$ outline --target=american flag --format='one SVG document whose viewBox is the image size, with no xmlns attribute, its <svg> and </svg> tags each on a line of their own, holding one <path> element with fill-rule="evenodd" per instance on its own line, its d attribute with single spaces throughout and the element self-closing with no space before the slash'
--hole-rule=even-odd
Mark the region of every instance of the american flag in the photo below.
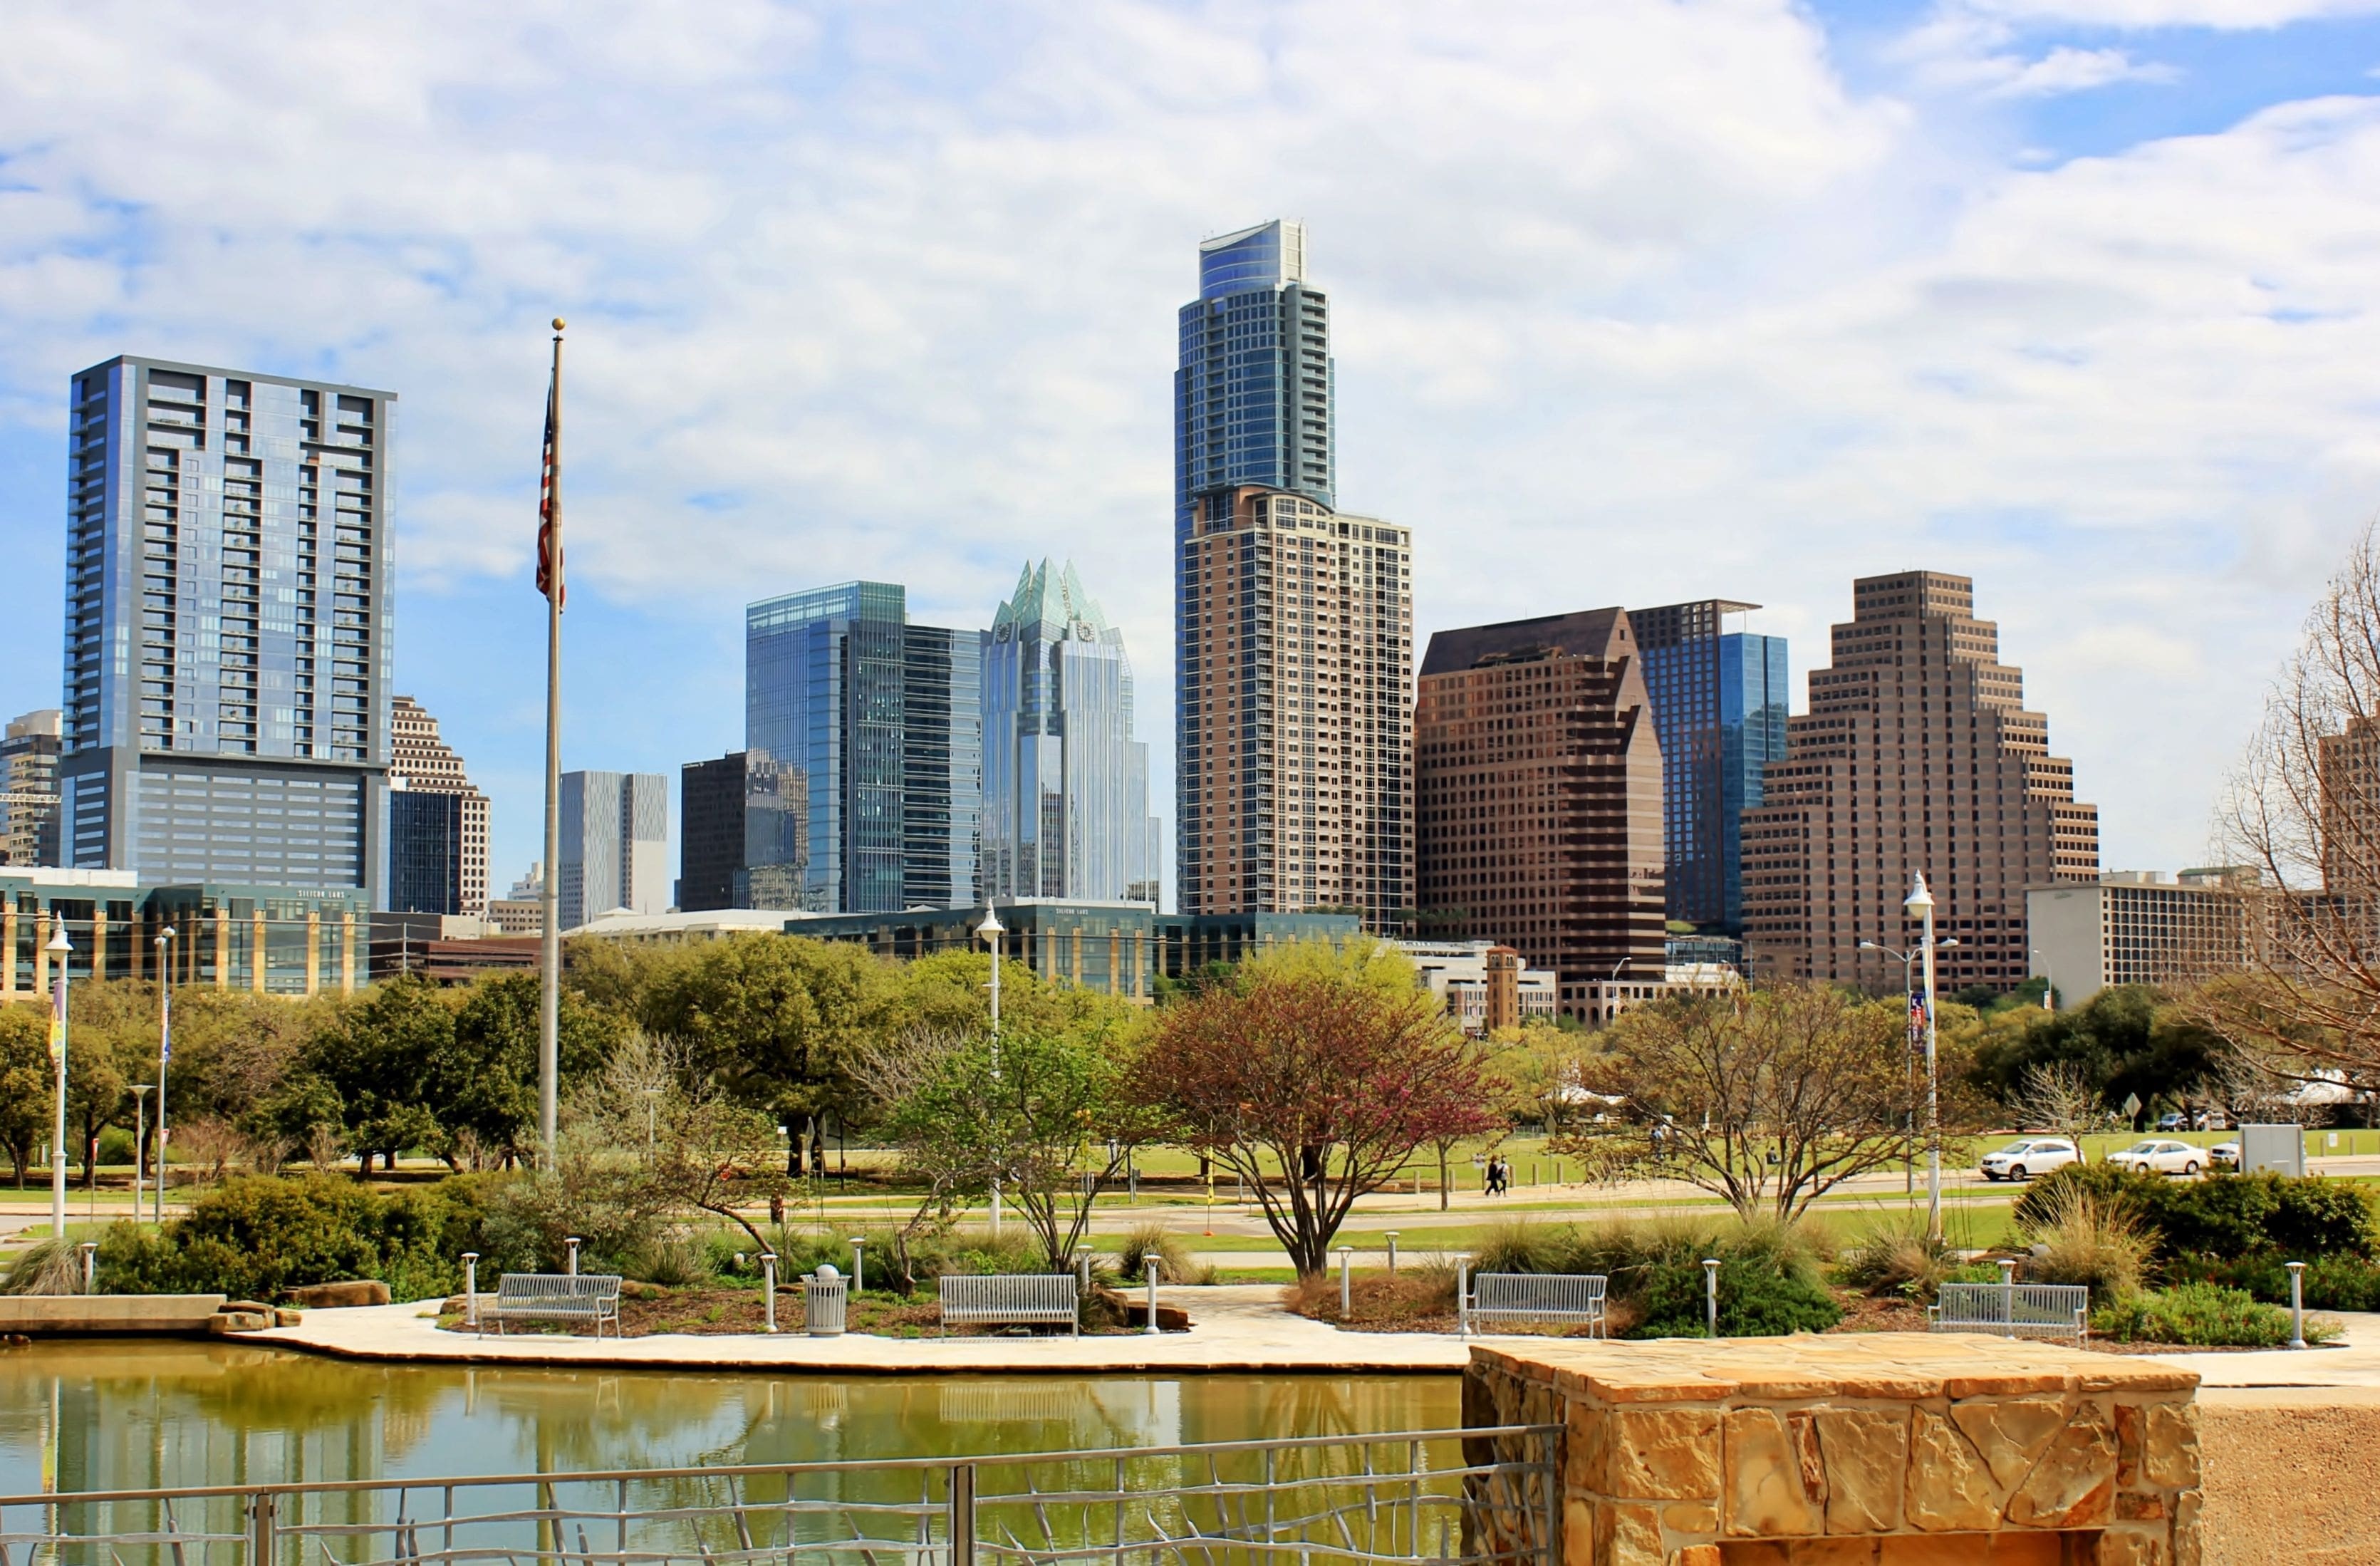
<svg viewBox="0 0 2380 1566">
<path fill-rule="evenodd" d="M 558 610 L 566 603 L 566 589 L 564 580 L 562 550 L 555 530 L 555 490 L 557 481 L 558 363 L 550 387 L 542 446 L 536 585 L 539 591 L 552 601 Z"/>
</svg>

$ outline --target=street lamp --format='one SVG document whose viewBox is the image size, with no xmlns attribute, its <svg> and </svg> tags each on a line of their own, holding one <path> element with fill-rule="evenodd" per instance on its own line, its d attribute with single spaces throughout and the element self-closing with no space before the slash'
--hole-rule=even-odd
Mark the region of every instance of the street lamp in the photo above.
<svg viewBox="0 0 2380 1566">
<path fill-rule="evenodd" d="M 2054 967 L 2047 957 L 2038 949 L 2029 949 L 2032 956 L 2043 959 L 2044 965 L 2045 989 L 2042 1002 L 2044 1011 L 2055 1011 L 2054 995 Z"/>
<path fill-rule="evenodd" d="M 1920 1042 L 1915 1034 L 1916 1005 L 1912 967 L 1922 952 L 1916 947 L 1903 951 L 1872 940 L 1863 940 L 1858 944 L 1860 950 L 1878 952 L 1904 964 L 1904 1014 L 1911 1018 L 1910 1042 L 1913 1053 Z M 1913 1158 L 1904 1158 L 1905 1189 L 1913 1196 Z M 1914 1139 L 1914 1090 L 1912 1063 L 1911 1088 L 1910 1138 Z M 1929 1040 L 1932 1027 L 1932 1002 L 1930 980 L 1925 1013 Z M 1940 942 L 1941 950 L 1960 946 L 1956 937 Z M 1929 1088 L 1933 1081 L 1930 1042 L 1927 1048 Z"/>
<path fill-rule="evenodd" d="M 171 954 L 176 929 L 167 924 L 156 938 L 160 995 L 160 1043 L 156 1088 L 158 1099 L 157 1176 L 153 1204 L 154 1220 L 162 1226 L 164 1192 L 166 1181 L 166 1154 L 168 1140 L 166 1087 L 168 1064 L 170 1061 L 171 1015 L 170 1000 L 172 982 Z M 134 1218 L 138 1219 L 137 1193 Z"/>
<path fill-rule="evenodd" d="M 1914 875 L 1912 891 L 1903 903 L 1906 914 L 1923 922 L 1919 948 L 1925 982 L 1925 1054 L 1927 1078 L 1926 1122 L 1929 1170 L 1928 1238 L 1938 1244 L 1942 1237 L 1941 1155 L 1939 1134 L 1938 1065 L 1936 1006 L 1936 969 L 1935 904 L 1921 873 Z"/>
<path fill-rule="evenodd" d="M 990 1014 L 992 1072 L 995 1082 L 999 1081 L 1001 1069 L 1000 1040 L 1000 1003 L 1003 928 L 988 900 L 986 917 L 977 928 L 976 934 L 990 948 Z M 1001 1184 L 996 1173 L 990 1183 L 990 1227 L 995 1240 L 1000 1236 L 1002 1222 Z"/>
<path fill-rule="evenodd" d="M 50 1041 L 55 1075 L 55 1122 L 52 1163 L 52 1236 L 63 1246 L 66 1224 L 67 1193 L 66 1154 L 67 1139 L 68 956 L 72 950 L 63 917 L 57 918 L 52 939 L 43 949 L 56 961 Z"/>
</svg>

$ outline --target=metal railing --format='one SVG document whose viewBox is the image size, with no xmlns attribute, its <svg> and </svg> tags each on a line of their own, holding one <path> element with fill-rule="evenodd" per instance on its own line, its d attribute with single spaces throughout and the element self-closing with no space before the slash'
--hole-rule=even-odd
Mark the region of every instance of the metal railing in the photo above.
<svg viewBox="0 0 2380 1566">
<path fill-rule="evenodd" d="M 1512 1426 L 1046 1453 L 78 1493 L 0 1497 L 0 1566 L 1226 1566 L 1428 1561 L 1443 1566 L 1559 1566 L 1558 1426 Z"/>
</svg>

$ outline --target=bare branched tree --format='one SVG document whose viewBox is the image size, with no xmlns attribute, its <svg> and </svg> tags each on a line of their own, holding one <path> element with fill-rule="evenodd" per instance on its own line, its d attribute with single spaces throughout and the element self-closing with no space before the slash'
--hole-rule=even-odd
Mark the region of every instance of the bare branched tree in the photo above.
<svg viewBox="0 0 2380 1566">
<path fill-rule="evenodd" d="M 2216 1032 L 2257 1054 L 2265 1070 L 2301 1078 L 2319 1071 L 2365 1088 L 2380 1086 L 2380 535 L 2368 527 L 2307 620 L 2302 643 L 2268 698 L 2266 715 L 2217 812 L 2222 847 L 2241 873 L 2229 893 L 2230 922 L 2206 935 L 2205 975 L 2194 992 L 2193 1008 Z"/>
<path fill-rule="evenodd" d="M 2016 1103 L 2022 1124 L 2028 1128 L 2038 1126 L 2070 1139 L 2077 1139 L 2103 1115 L 2099 1090 L 2089 1071 L 2074 1061 L 2029 1067 L 2024 1074 Z"/>
</svg>

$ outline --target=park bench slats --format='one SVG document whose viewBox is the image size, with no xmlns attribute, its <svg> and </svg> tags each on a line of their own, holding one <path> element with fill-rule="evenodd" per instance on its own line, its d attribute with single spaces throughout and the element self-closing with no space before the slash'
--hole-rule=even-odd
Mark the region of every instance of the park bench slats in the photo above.
<svg viewBox="0 0 2380 1566">
<path fill-rule="evenodd" d="M 1608 1335 L 1605 1309 L 1608 1280 L 1604 1275 L 1573 1274 L 1483 1273 L 1472 1278 L 1461 1302 L 1459 1330 L 1467 1337 L 1475 1323 L 1496 1320 L 1585 1324 L 1594 1334 Z"/>
<path fill-rule="evenodd" d="M 1950 1283 L 1939 1285 L 1937 1304 L 1928 1307 L 1930 1330 L 1997 1333 L 2004 1336 L 2034 1335 L 2070 1337 L 2079 1344 L 2087 1338 L 2089 1291 L 2084 1285 L 2026 1283 Z"/>
<path fill-rule="evenodd" d="M 620 1335 L 620 1303 L 622 1279 L 616 1275 L 579 1275 L 504 1273 L 489 1314 L 494 1320 L 502 1337 L 506 1320 L 556 1320 L 592 1323 L 599 1340 L 608 1321 L 615 1337 Z"/>
<path fill-rule="evenodd" d="M 938 1281 L 941 1324 L 945 1331 L 953 1325 L 1067 1325 L 1072 1334 L 1079 1337 L 1079 1302 L 1075 1279 L 1070 1274 L 1002 1275 L 942 1276 Z"/>
</svg>

